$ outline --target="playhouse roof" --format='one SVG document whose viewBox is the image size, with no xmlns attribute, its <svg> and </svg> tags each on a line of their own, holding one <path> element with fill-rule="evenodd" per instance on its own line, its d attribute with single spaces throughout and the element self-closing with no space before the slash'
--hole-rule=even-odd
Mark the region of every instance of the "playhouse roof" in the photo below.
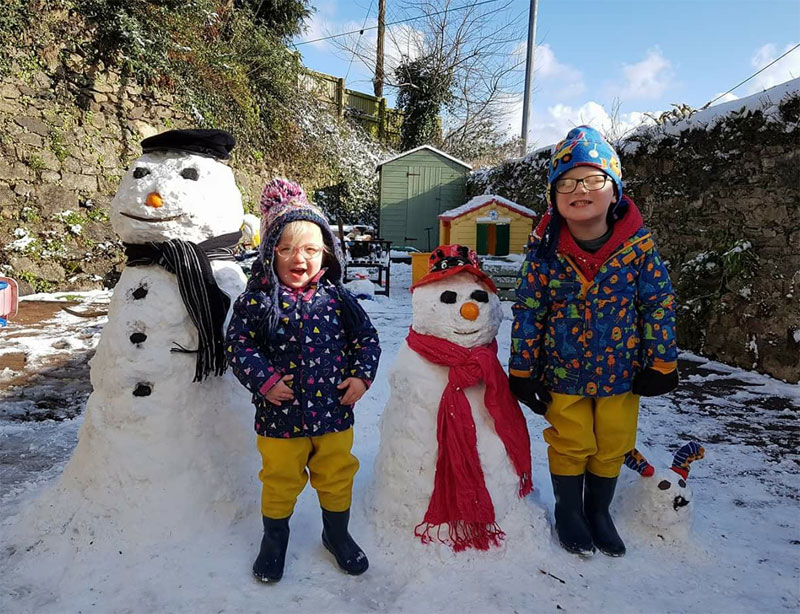
<svg viewBox="0 0 800 614">
<path fill-rule="evenodd" d="M 534 219 L 538 216 L 534 211 L 500 196 L 488 194 L 484 194 L 475 197 L 466 203 L 458 207 L 439 214 L 439 219 L 446 220 L 451 220 L 464 215 L 488 204 L 493 203 L 527 217 Z"/>
<path fill-rule="evenodd" d="M 384 165 L 421 150 L 429 150 L 462 166 L 471 171 L 472 166 L 464 162 L 429 145 L 423 145 L 401 153 L 395 156 L 381 162 L 377 165 L 376 169 L 380 169 Z"/>
</svg>

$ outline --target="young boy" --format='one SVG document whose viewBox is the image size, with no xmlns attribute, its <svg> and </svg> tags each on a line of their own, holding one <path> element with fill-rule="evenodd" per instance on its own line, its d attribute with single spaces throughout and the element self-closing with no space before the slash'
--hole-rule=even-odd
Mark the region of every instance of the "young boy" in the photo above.
<svg viewBox="0 0 800 614">
<path fill-rule="evenodd" d="M 608 513 L 625 453 L 634 448 L 640 396 L 657 396 L 673 390 L 678 384 L 674 299 L 670 279 L 635 203 L 624 195 L 618 154 L 594 128 L 580 125 L 555 147 L 548 176 L 548 211 L 532 234 L 517 284 L 510 365 L 510 387 L 517 397 L 551 424 L 544 432 L 556 504 L 555 511 L 556 528 L 561 545 L 571 553 L 590 555 L 596 547 L 610 556 L 624 556 L 625 548 Z"/>
<path fill-rule="evenodd" d="M 364 311 L 342 285 L 343 260 L 338 245 L 323 213 L 308 201 L 299 185 L 279 178 L 266 185 L 261 201 L 262 225 L 260 252 L 246 290 L 235 303 L 227 337 L 226 353 L 234 374 L 253 394 L 258 448 L 264 465 L 259 475 L 263 485 L 261 508 L 265 533 L 252 572 L 262 582 L 275 582 L 282 578 L 289 535 L 289 522 L 297 499 L 309 478 L 319 497 L 323 522 L 322 542 L 346 573 L 357 576 L 367 570 L 369 560 L 348 532 L 353 480 L 360 464 L 351 451 L 353 440 L 354 404 L 362 397 L 375 375 L 380 354 L 378 335 Z"/>
</svg>

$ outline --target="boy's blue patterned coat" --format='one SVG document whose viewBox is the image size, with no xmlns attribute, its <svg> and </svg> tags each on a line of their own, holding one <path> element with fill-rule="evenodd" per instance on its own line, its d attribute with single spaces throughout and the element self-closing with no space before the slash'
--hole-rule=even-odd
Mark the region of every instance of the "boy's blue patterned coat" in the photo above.
<svg viewBox="0 0 800 614">
<path fill-rule="evenodd" d="M 573 258 L 559 251 L 550 261 L 536 255 L 540 237 L 534 232 L 517 283 L 517 301 L 514 306 L 515 320 L 512 329 L 510 372 L 542 379 L 549 390 L 563 394 L 597 397 L 617 395 L 630 391 L 634 374 L 648 367 L 669 371 L 676 363 L 674 296 L 668 273 L 656 249 L 649 230 L 639 227 L 600 267 L 593 279 L 587 279 Z"/>
<path fill-rule="evenodd" d="M 342 290 L 323 277 L 298 293 L 279 284 L 278 293 L 279 322 L 275 333 L 268 339 L 263 323 L 273 300 L 267 288 L 259 285 L 264 274 L 260 259 L 255 263 L 248 289 L 235 303 L 227 335 L 226 353 L 233 372 L 252 393 L 256 408 L 255 429 L 262 436 L 287 438 L 319 435 L 346 430 L 353 425 L 353 406 L 339 404 L 343 391 L 336 388 L 347 377 L 358 377 L 369 382 L 374 379 L 380 352 L 377 332 L 360 306 L 353 299 L 351 308 L 360 311 L 355 319 L 359 322 L 358 329 L 346 330 L 342 320 Z M 289 374 L 295 376 L 289 384 L 296 396 L 278 406 L 271 404 L 260 392 L 265 384 L 272 379 Z"/>
</svg>

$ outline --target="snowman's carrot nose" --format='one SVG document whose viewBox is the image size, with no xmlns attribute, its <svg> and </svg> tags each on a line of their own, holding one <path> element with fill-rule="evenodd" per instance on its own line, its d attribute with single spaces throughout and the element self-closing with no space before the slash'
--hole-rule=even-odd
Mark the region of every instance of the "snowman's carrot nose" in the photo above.
<svg viewBox="0 0 800 614">
<path fill-rule="evenodd" d="M 147 195 L 146 201 L 146 205 L 153 208 L 159 208 L 163 206 L 163 201 L 161 196 L 157 192 L 153 192 Z"/>
<path fill-rule="evenodd" d="M 464 318 L 468 320 L 473 321 L 477 319 L 480 313 L 479 308 L 474 302 L 467 302 L 462 305 L 460 309 L 460 313 Z"/>
</svg>

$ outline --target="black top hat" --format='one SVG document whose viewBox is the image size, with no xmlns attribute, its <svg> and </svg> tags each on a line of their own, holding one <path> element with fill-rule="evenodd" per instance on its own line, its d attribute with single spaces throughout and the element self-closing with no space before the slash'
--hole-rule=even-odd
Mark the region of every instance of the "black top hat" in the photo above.
<svg viewBox="0 0 800 614">
<path fill-rule="evenodd" d="M 186 129 L 182 130 L 171 130 L 146 138 L 140 143 L 144 153 L 161 150 L 176 150 L 208 156 L 220 159 L 228 159 L 236 141 L 232 134 L 224 130 L 210 129 Z"/>
</svg>

